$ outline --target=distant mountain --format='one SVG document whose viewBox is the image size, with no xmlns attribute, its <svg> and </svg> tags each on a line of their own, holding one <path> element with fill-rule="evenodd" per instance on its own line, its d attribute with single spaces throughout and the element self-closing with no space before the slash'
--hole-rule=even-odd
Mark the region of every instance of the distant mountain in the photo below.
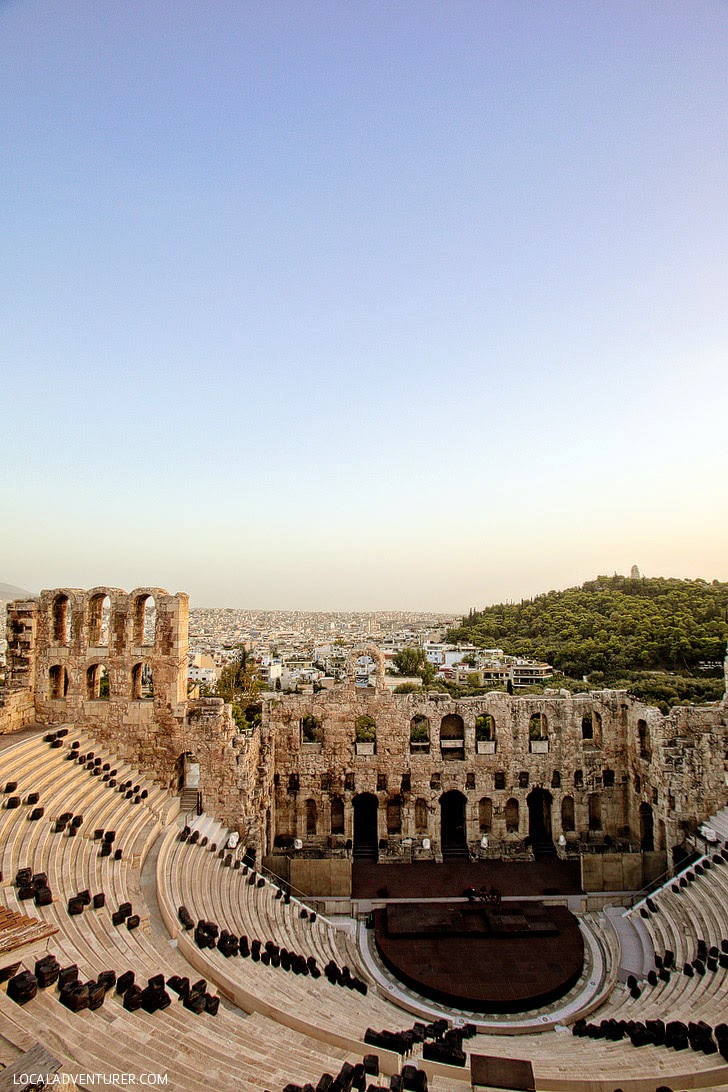
<svg viewBox="0 0 728 1092">
<path fill-rule="evenodd" d="M 28 598 L 34 594 L 26 590 L 10 584 L 0 582 L 0 600 L 11 601 L 9 600 Z"/>
</svg>

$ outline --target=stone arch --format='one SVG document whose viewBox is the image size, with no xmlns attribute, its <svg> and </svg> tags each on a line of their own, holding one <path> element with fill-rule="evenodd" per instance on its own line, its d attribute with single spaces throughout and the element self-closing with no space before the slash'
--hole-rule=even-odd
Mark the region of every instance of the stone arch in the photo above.
<svg viewBox="0 0 728 1092">
<path fill-rule="evenodd" d="M 132 700 L 151 700 L 154 695 L 154 684 L 152 666 L 149 662 L 144 661 L 133 664 L 131 675 L 131 694 Z"/>
<path fill-rule="evenodd" d="M 428 753 L 430 744 L 430 722 L 428 717 L 423 714 L 418 713 L 413 716 L 410 722 L 410 750 L 422 753 Z"/>
<path fill-rule="evenodd" d="M 373 717 L 367 714 L 363 714 L 356 718 L 355 723 L 355 742 L 359 744 L 363 743 L 376 745 L 376 723 Z"/>
<path fill-rule="evenodd" d="M 561 824 L 563 832 L 571 832 L 575 831 L 575 817 L 574 800 L 572 796 L 568 795 L 562 798 L 561 809 Z"/>
<path fill-rule="evenodd" d="M 428 818 L 429 820 L 427 801 L 423 798 L 418 798 L 415 802 L 415 831 L 422 834 L 426 833 L 428 829 Z"/>
<path fill-rule="evenodd" d="M 517 799 L 512 798 L 507 801 L 505 808 L 506 833 L 518 833 L 519 829 L 519 803 Z"/>
<path fill-rule="evenodd" d="M 475 734 L 476 742 L 491 742 L 495 740 L 495 732 L 496 728 L 494 716 L 488 713 L 482 713 L 476 717 L 475 724 Z"/>
<path fill-rule="evenodd" d="M 52 599 L 51 610 L 51 625 L 52 641 L 54 645 L 69 646 L 71 642 L 72 630 L 72 613 L 71 600 L 65 592 L 60 592 Z"/>
<path fill-rule="evenodd" d="M 103 587 L 99 587 L 90 590 L 87 594 L 86 619 L 86 642 L 89 648 L 108 648 L 111 644 L 111 636 L 112 616 L 115 599 L 125 594 L 119 589 Z"/>
<path fill-rule="evenodd" d="M 530 792 L 527 801 L 529 816 L 529 837 L 533 846 L 538 847 L 551 842 L 552 833 L 551 826 L 551 813 L 552 797 L 550 791 L 537 787 Z"/>
<path fill-rule="evenodd" d="M 462 856 L 467 853 L 466 832 L 466 797 L 459 790 L 451 790 L 442 794 L 440 798 L 441 824 L 441 848 L 444 856 Z"/>
<path fill-rule="evenodd" d="M 479 802 L 478 811 L 479 809 L 479 829 L 481 833 L 490 833 L 492 826 L 492 820 L 493 808 L 492 799 L 488 797 L 483 797 Z"/>
<path fill-rule="evenodd" d="M 186 788 L 198 790 L 200 786 L 200 764 L 194 753 L 187 751 L 180 754 L 175 763 L 176 785 L 179 792 Z"/>
<path fill-rule="evenodd" d="M 107 667 L 102 663 L 94 663 L 87 668 L 86 675 L 86 700 L 97 701 L 110 700 L 110 679 Z"/>
<path fill-rule="evenodd" d="M 442 717 L 440 728 L 440 746 L 443 759 L 464 759 L 464 743 L 465 731 L 463 718 L 458 714 L 449 713 Z"/>
<path fill-rule="evenodd" d="M 305 801 L 305 813 L 306 837 L 316 837 L 318 830 L 318 808 L 315 800 L 310 798 Z"/>
<path fill-rule="evenodd" d="M 64 700 L 67 694 L 69 683 L 68 673 L 64 665 L 57 664 L 51 666 L 49 670 L 49 695 L 52 700 Z"/>
<path fill-rule="evenodd" d="M 139 592 L 132 599 L 132 643 L 135 648 L 147 647 L 155 644 L 157 603 L 153 590 Z"/>
<path fill-rule="evenodd" d="M 358 660 L 362 657 L 367 656 L 375 663 L 375 688 L 380 689 L 384 687 L 385 667 L 384 655 L 375 644 L 364 644 L 351 650 L 347 659 L 346 673 L 347 685 L 356 686 L 356 668 Z"/>
<path fill-rule="evenodd" d="M 354 824 L 353 855 L 357 857 L 376 859 L 378 854 L 378 811 L 379 803 L 377 797 L 372 793 L 365 792 L 356 795 L 353 800 Z"/>
</svg>

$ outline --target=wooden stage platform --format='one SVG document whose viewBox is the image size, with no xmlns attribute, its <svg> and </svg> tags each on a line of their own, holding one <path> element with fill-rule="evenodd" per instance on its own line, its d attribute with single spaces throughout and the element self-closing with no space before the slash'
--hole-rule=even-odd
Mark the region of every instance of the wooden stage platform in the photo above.
<svg viewBox="0 0 728 1092">
<path fill-rule="evenodd" d="M 507 901 L 498 908 L 480 903 L 422 903 L 392 904 L 374 912 L 375 938 L 380 957 L 393 974 L 407 986 L 440 1003 L 476 1012 L 520 1012 L 538 1008 L 564 995 L 577 982 L 583 967 L 584 941 L 576 919 L 566 907 L 545 905 L 537 901 Z"/>
</svg>

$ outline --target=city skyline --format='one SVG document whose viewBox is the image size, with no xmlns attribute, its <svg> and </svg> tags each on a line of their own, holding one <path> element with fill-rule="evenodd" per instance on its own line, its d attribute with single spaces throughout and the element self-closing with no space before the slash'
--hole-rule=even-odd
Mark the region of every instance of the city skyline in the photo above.
<svg viewBox="0 0 728 1092">
<path fill-rule="evenodd" d="M 728 14 L 720 2 L 553 6 L 527 2 L 375 4 L 152 2 L 141 10 L 39 1 L 0 5 L 0 177 L 6 259 L 0 268 L 2 420 L 6 468 L 0 522 L 0 578 L 25 588 L 157 585 L 190 593 L 194 606 L 314 610 L 425 610 L 452 613 L 574 585 L 636 565 L 647 575 L 728 580 L 728 516 L 721 502 L 728 400 L 728 247 L 725 58 Z"/>
</svg>

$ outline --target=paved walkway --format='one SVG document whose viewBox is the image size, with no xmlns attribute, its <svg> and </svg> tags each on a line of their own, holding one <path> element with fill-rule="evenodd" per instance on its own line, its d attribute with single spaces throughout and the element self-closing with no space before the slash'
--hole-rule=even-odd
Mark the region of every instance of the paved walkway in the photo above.
<svg viewBox="0 0 728 1092">
<path fill-rule="evenodd" d="M 0 735 L 0 751 L 5 749 L 32 736 L 56 730 L 62 725 L 49 726 L 37 723 L 33 723 L 17 731 Z"/>
<path fill-rule="evenodd" d="M 627 917 L 625 908 L 617 906 L 605 907 L 605 912 L 619 938 L 621 953 L 619 972 L 619 979 L 624 982 L 630 974 L 640 978 L 646 976 L 649 971 L 655 968 L 654 951 L 646 930 L 639 919 L 632 916 Z"/>
</svg>

